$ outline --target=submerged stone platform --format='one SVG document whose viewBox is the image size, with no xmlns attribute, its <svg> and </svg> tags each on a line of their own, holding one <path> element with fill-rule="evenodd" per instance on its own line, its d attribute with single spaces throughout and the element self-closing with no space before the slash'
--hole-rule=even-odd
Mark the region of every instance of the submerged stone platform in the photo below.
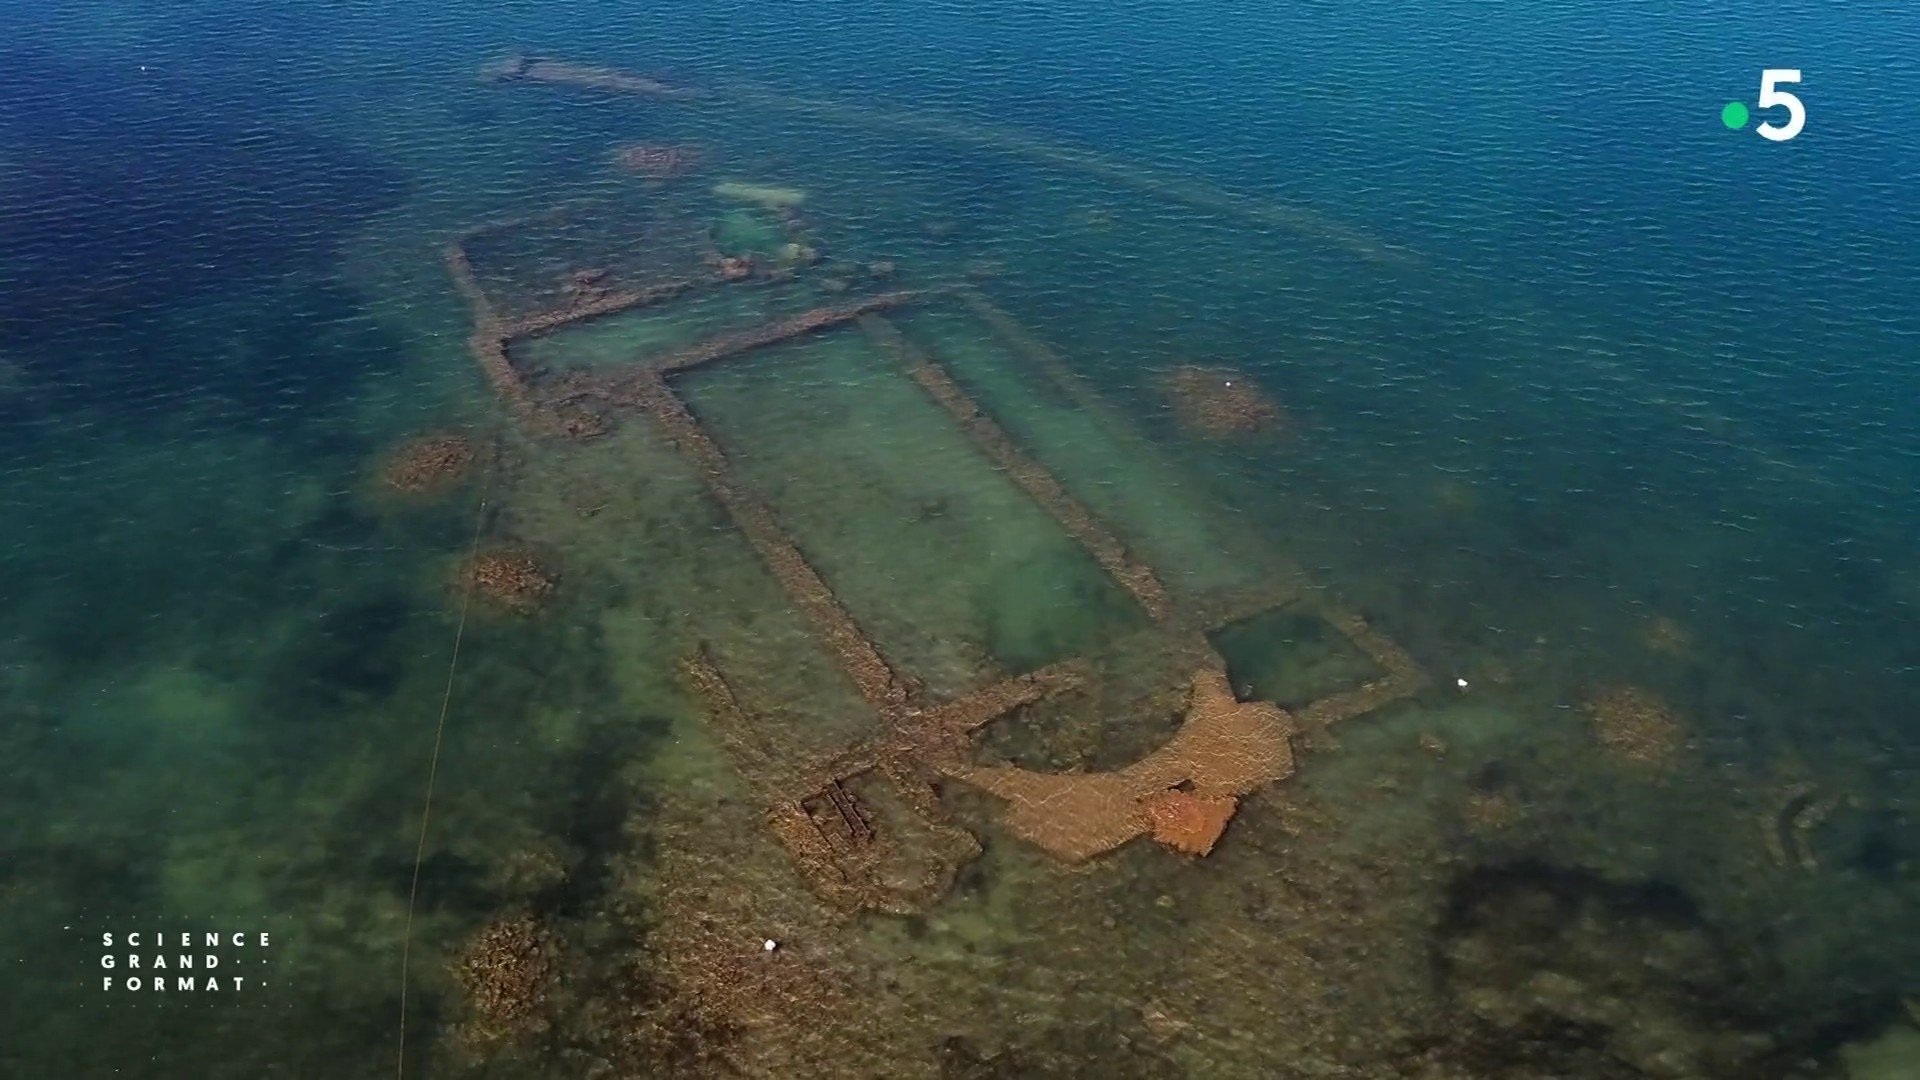
<svg viewBox="0 0 1920 1080">
<path fill-rule="evenodd" d="M 955 312 L 1091 410 L 1106 409 L 1052 349 L 970 286 L 944 285 L 854 295 L 664 350 L 643 350 L 625 364 L 555 373 L 525 367 L 514 359 L 514 345 L 568 326 L 750 280 L 731 267 L 680 247 L 637 287 L 586 274 L 558 306 L 502 316 L 475 268 L 467 247 L 484 228 L 450 244 L 446 263 L 473 310 L 472 352 L 498 395 L 533 431 L 578 437 L 596 434 L 627 416 L 643 417 L 668 440 L 752 549 L 879 722 L 880 735 L 830 753 L 807 752 L 783 736 L 783 724 L 745 709 L 713 654 L 702 649 L 683 663 L 684 683 L 702 702 L 737 771 L 766 806 L 766 822 L 820 898 L 843 910 L 922 911 L 942 900 L 963 865 L 981 853 L 981 840 L 951 810 L 943 787 L 957 783 L 1001 800 L 1007 830 L 1066 861 L 1086 860 L 1146 834 L 1193 858 L 1210 853 L 1243 798 L 1292 774 L 1294 732 L 1355 716 L 1417 691 L 1427 677 L 1402 649 L 1370 629 L 1362 618 L 1305 595 L 1292 568 L 1275 581 L 1200 605 L 1176 601 L 1155 569 L 971 397 L 933 349 L 887 318 L 890 313 L 932 306 Z M 949 700 L 934 700 L 883 651 L 793 535 L 772 502 L 737 475 L 728 449 L 681 397 L 677 378 L 807 337 L 857 333 L 947 416 L 974 451 L 1058 526 L 1145 614 L 1147 629 L 1115 650 L 1122 664 L 1153 658 L 1190 678 L 1182 724 L 1164 745 L 1125 767 L 1103 772 L 1051 772 L 979 759 L 976 738 L 990 724 L 1080 687 L 1096 677 L 1091 658 L 1070 659 L 1021 674 L 1000 674 Z M 1376 666 L 1382 676 L 1287 712 L 1272 703 L 1237 700 L 1208 634 L 1277 607 L 1298 607 L 1325 620 Z"/>
</svg>

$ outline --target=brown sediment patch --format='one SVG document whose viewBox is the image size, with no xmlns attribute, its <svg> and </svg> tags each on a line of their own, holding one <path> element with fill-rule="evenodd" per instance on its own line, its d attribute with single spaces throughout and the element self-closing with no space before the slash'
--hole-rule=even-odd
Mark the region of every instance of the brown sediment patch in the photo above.
<svg viewBox="0 0 1920 1080">
<path fill-rule="evenodd" d="M 464 479 L 476 459 L 475 447 L 466 436 L 453 433 L 437 433 L 419 437 L 404 444 L 391 454 L 381 469 L 381 481 L 390 489 L 409 494 L 423 494 L 443 491 L 454 486 Z"/>
<path fill-rule="evenodd" d="M 1251 378 L 1230 369 L 1185 364 L 1162 378 L 1161 389 L 1173 408 L 1176 420 L 1183 428 L 1210 438 L 1244 438 L 1274 431 L 1283 423 L 1283 415 L 1278 405 L 1269 398 Z"/>
<path fill-rule="evenodd" d="M 529 551 L 513 548 L 504 548 L 476 553 L 462 571 L 462 583 L 482 599 L 498 606 L 523 614 L 537 610 L 555 588 L 555 578 Z"/>
<path fill-rule="evenodd" d="M 695 172 L 704 164 L 707 155 L 703 148 L 690 145 L 637 143 L 623 146 L 616 150 L 613 161 L 620 170 L 654 180 L 674 179 Z"/>
<path fill-rule="evenodd" d="M 1618 760 L 1638 767 L 1651 768 L 1669 765 L 1684 743 L 1684 730 L 1678 716 L 1669 704 L 1651 691 L 1636 686 L 1609 686 L 1593 691 L 1585 703 L 1599 741 L 1609 754 Z"/>
<path fill-rule="evenodd" d="M 1102 773 L 1050 774 L 1008 766 L 958 766 L 950 769 L 951 776 L 1009 802 L 1006 820 L 1015 833 L 1068 861 L 1081 861 L 1114 848 L 1149 830 L 1154 825 L 1144 809 L 1149 799 L 1164 799 L 1164 793 L 1177 787 L 1204 800 L 1244 795 L 1290 775 L 1295 767 L 1289 739 L 1295 727 L 1287 713 L 1269 702 L 1239 702 L 1232 693 L 1224 669 L 1206 668 L 1195 674 L 1184 724 L 1165 746 L 1125 769 Z"/>
<path fill-rule="evenodd" d="M 462 1040 L 481 1047 L 518 1036 L 537 1033 L 548 1026 L 541 1012 L 557 965 L 558 947 L 554 939 L 530 916 L 520 915 L 499 919 L 482 928 L 463 948 L 451 971 L 462 991 L 469 1016 L 461 1028 Z"/>
</svg>

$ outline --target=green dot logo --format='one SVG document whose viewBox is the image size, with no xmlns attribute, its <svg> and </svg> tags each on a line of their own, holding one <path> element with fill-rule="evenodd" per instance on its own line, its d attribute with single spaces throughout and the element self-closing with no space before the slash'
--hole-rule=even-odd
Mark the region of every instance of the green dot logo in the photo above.
<svg viewBox="0 0 1920 1080">
<path fill-rule="evenodd" d="M 1741 130 L 1748 124 L 1750 117 L 1748 106 L 1738 101 L 1733 101 L 1724 106 L 1720 114 L 1723 125 L 1730 130 Z"/>
</svg>

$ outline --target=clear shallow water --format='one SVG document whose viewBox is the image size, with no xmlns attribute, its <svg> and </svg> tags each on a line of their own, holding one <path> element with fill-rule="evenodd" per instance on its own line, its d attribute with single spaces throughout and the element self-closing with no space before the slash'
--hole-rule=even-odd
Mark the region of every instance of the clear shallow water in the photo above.
<svg viewBox="0 0 1920 1080">
<path fill-rule="evenodd" d="M 1468 1005 L 1475 1045 L 1428 1044 L 1461 1001 L 1517 996 L 1523 956 L 1649 950 L 1662 933 L 1711 937 L 1738 959 L 1655 1010 L 1593 1021 L 1613 1033 L 1736 1015 L 1779 1041 L 1743 1075 L 1840 1075 L 1839 1045 L 1896 1031 L 1916 949 L 1912 827 L 1920 434 L 1913 412 L 1919 140 L 1902 123 L 1920 26 L 1901 8 L 1780 3 L 1744 8 L 1548 5 L 1499 21 L 1464 5 L 1300 6 L 1281 14 L 1131 4 L 1092 15 L 979 7 L 466 11 L 401 19 L 320 10 L 44 8 L 23 14 L 3 97 L 0 404 L 7 785 L 4 951 L 36 972 L 5 990 L 17 1072 L 76 1062 L 80 1075 L 362 1075 L 391 1068 L 422 790 L 459 610 L 452 580 L 477 520 L 487 538 L 532 543 L 563 569 L 551 615 L 480 618 L 464 641 L 415 915 L 410 1070 L 577 1075 L 584 1060 L 618 1060 L 597 1007 L 671 1013 L 664 944 L 677 881 L 711 881 L 682 825 L 701 816 L 759 827 L 674 674 L 696 640 L 734 651 L 743 698 L 805 717 L 852 714 L 767 578 L 672 455 L 637 432 L 573 454 L 502 434 L 514 467 L 436 502 L 395 504 L 373 479 L 381 453 L 421 429 L 503 426 L 473 367 L 439 247 L 464 227 L 632 188 L 606 164 L 616 143 L 692 139 L 725 148 L 712 173 L 800 185 L 838 256 L 890 257 L 927 279 L 987 259 L 993 298 L 1054 345 L 1139 434 L 1117 444 L 1036 409 L 1015 372 L 954 372 L 1101 514 L 1201 503 L 1286 554 L 1442 675 L 1477 688 L 1354 723 L 1291 784 L 1256 797 L 1203 868 L 1129 848 L 1102 877 L 1068 878 L 974 816 L 989 849 L 946 907 L 920 920 L 820 929 L 819 961 L 854 963 L 873 1028 L 918 999 L 909 954 L 951 986 L 1003 985 L 1013 1014 L 965 995 L 887 1039 L 846 1023 L 854 1074 L 1332 1074 L 1441 1075 L 1599 1074 L 1590 1056 Z M 509 48 L 989 121 L 1314 213 L 1281 230 L 967 142 L 762 105 L 704 110 L 474 80 L 477 65 Z M 123 1002 L 103 1038 L 92 947 L 67 928 L 110 917 L 282 925 L 289 984 L 253 1009 Z M 462 1002 L 446 966 L 478 925 L 523 908 L 552 923 L 576 957 L 547 1034 L 478 1064 L 457 1047 Z M 1250 445 L 1196 442 L 1171 424 L 1159 377 L 1182 361 L 1229 365 L 1256 377 L 1288 411 L 1289 437 Z M 1650 685 L 1685 715 L 1691 756 L 1654 781 L 1612 769 L 1585 730 L 1580 702 L 1611 684 Z M 1716 114 L 1769 64 L 1805 68 L 1808 133 L 1784 147 L 1721 129 Z M 1230 931 L 1291 948 L 1289 932 L 1227 907 L 1226 895 L 1330 941 L 1278 978 L 1294 1018 L 1205 957 Z M 1807 827 L 1816 869 L 1770 868 L 1764 821 L 1809 822 L 1801 786 L 1840 802 Z M 1339 926 L 1306 901 L 1385 861 L 1383 900 Z M 1500 907 L 1568 895 L 1594 940 L 1559 940 Z M 780 1024 L 755 1036 L 698 1036 L 749 1073 L 782 1063 Z M 776 848 L 741 857 L 772 897 L 793 882 Z M 1571 964 L 1588 998 L 1614 1002 L 1632 980 Z M 1073 932 L 1097 935 L 1114 962 L 1076 967 Z M 748 914 L 812 929 L 803 898 Z M 1399 254 L 1385 263 L 1355 253 L 1358 235 Z M 1404 953 L 1446 957 L 1432 982 Z M 1180 500 L 1146 482 L 1178 469 Z M 1268 894 L 1277 867 L 1306 884 Z"/>
</svg>

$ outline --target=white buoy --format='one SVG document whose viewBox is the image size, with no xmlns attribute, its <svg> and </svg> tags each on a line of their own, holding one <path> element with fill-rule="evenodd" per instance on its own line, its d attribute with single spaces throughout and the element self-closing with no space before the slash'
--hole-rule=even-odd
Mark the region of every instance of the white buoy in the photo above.
<svg viewBox="0 0 1920 1080">
<path fill-rule="evenodd" d="M 1457 678 L 1456 682 L 1458 687 L 1463 690 L 1468 689 L 1468 680 L 1464 678 Z"/>
</svg>

